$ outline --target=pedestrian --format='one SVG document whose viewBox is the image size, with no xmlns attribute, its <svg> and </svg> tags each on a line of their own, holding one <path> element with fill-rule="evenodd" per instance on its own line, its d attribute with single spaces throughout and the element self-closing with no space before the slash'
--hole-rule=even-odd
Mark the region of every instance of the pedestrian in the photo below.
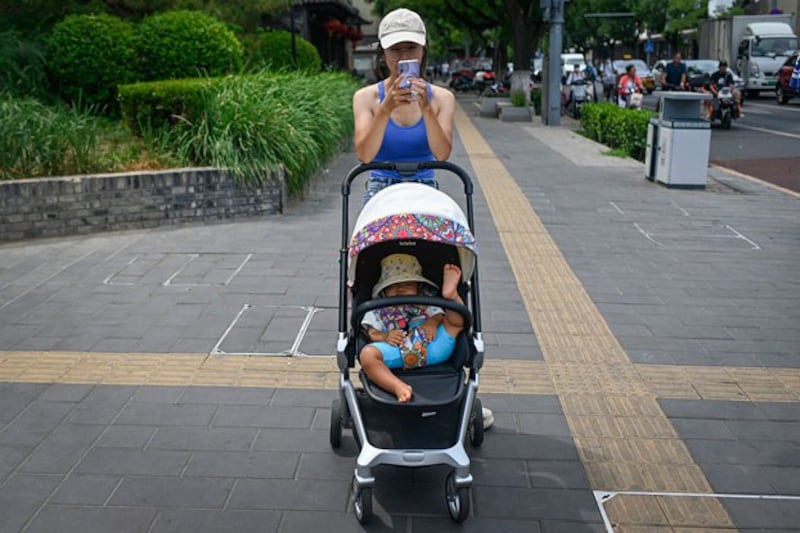
<svg viewBox="0 0 800 533">
<path fill-rule="evenodd" d="M 789 86 L 796 91 L 800 92 L 800 56 L 799 54 L 793 70 L 790 80 Z"/>
<path fill-rule="evenodd" d="M 666 65 L 661 75 L 661 80 L 662 87 L 668 90 L 683 90 L 688 88 L 687 75 L 687 69 L 686 64 L 682 62 L 682 57 L 680 52 L 676 52 L 673 57 L 673 61 Z"/>
<path fill-rule="evenodd" d="M 376 161 L 398 162 L 443 161 L 449 157 L 452 148 L 455 96 L 447 89 L 430 83 L 420 77 L 411 79 L 409 86 L 401 87 L 404 77 L 399 75 L 398 62 L 402 60 L 415 60 L 419 62 L 419 73 L 425 73 L 426 45 L 426 27 L 417 12 L 402 8 L 388 13 L 381 21 L 379 27 L 378 63 L 383 59 L 389 72 L 387 77 L 356 92 L 353 101 L 355 151 L 359 161 L 366 163 Z M 416 181 L 436 187 L 434 172 L 428 168 L 408 178 L 393 171 L 372 171 L 364 197 L 365 204 L 377 191 L 391 184 L 404 181 Z"/>
<path fill-rule="evenodd" d="M 616 102 L 616 84 L 617 78 L 612 59 L 605 58 L 602 63 L 601 67 L 602 71 L 602 76 L 603 88 L 605 97 L 608 102 Z"/>
</svg>

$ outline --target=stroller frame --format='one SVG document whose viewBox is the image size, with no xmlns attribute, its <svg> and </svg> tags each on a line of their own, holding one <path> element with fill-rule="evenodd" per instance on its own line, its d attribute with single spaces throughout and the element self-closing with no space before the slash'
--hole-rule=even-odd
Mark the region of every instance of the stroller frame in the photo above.
<svg viewBox="0 0 800 533">
<path fill-rule="evenodd" d="M 474 235 L 473 182 L 462 168 L 448 162 L 431 161 L 418 163 L 373 163 L 356 165 L 345 177 L 342 184 L 342 236 L 340 252 L 339 306 L 337 352 L 337 364 L 340 372 L 339 397 L 332 404 L 330 440 L 334 449 L 340 445 L 342 427 L 350 427 L 360 448 L 352 481 L 352 494 L 354 510 L 358 521 L 366 524 L 372 517 L 371 490 L 375 483 L 374 468 L 380 465 L 419 467 L 444 464 L 453 468 L 445 483 L 446 502 L 451 518 L 460 523 L 470 515 L 470 490 L 473 480 L 470 470 L 470 461 L 465 444 L 469 433 L 470 443 L 477 448 L 483 441 L 483 427 L 481 402 L 477 397 L 479 382 L 479 371 L 483 364 L 484 350 L 481 322 L 477 260 L 470 279 L 469 307 L 443 298 L 419 295 L 372 299 L 355 306 L 349 330 L 347 321 L 348 299 L 347 285 L 349 230 L 349 198 L 352 181 L 359 175 L 370 170 L 394 170 L 404 175 L 413 176 L 419 169 L 441 169 L 457 175 L 463 183 L 467 210 L 466 215 L 469 229 Z M 359 405 L 358 390 L 350 378 L 350 369 L 355 367 L 355 362 L 361 317 L 368 311 L 386 306 L 403 304 L 434 305 L 457 312 L 465 319 L 462 334 L 468 337 L 472 331 L 471 346 L 466 347 L 471 354 L 468 377 L 462 367 L 459 371 L 462 383 L 466 380 L 465 391 L 459 383 L 459 395 L 463 398 L 458 419 L 455 441 L 449 446 L 437 449 L 395 448 L 382 448 L 370 442 L 366 424 Z M 425 403 L 414 406 L 424 409 Z"/>
</svg>

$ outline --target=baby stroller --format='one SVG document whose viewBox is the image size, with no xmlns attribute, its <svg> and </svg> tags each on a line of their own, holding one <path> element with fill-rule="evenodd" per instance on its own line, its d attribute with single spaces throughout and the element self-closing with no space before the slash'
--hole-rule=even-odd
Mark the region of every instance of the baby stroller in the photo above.
<svg viewBox="0 0 800 533">
<path fill-rule="evenodd" d="M 351 428 L 359 450 L 352 482 L 352 496 L 355 515 L 361 524 L 372 518 L 372 488 L 375 483 L 373 469 L 380 464 L 410 467 L 449 465 L 452 469 L 445 482 L 446 505 L 452 519 L 460 523 L 469 516 L 472 478 L 466 441 L 477 448 L 483 441 L 482 403 L 476 397 L 484 352 L 481 328 L 475 244 L 473 234 L 472 181 L 460 167 L 447 162 L 375 163 L 360 165 L 351 170 L 342 184 L 343 211 L 340 271 L 337 359 L 340 375 L 339 397 L 331 403 L 330 445 L 335 448 L 340 447 L 343 427 Z M 359 374 L 362 387 L 357 389 L 350 377 L 357 355 L 369 340 L 361 327 L 362 316 L 369 311 L 392 305 L 433 305 L 458 312 L 464 318 L 464 328 L 457 338 L 452 357 L 443 363 L 410 370 L 394 370 L 414 391 L 411 401 L 400 404 L 395 396 L 372 384 L 362 370 Z M 438 296 L 422 295 L 371 299 L 371 292 L 380 275 L 380 259 L 394 253 L 413 254 L 421 264 L 426 278 L 441 287 L 443 264 L 450 263 L 459 265 L 463 274 L 458 289 L 465 306 Z M 467 217 L 449 196 L 427 185 L 416 183 L 400 183 L 381 190 L 366 204 L 358 218 L 351 237 L 348 233 L 348 203 L 351 183 L 358 174 L 374 169 L 392 169 L 411 176 L 421 168 L 443 169 L 456 174 L 463 181 L 466 197 Z M 348 324 L 348 284 L 352 295 L 352 310 Z"/>
</svg>

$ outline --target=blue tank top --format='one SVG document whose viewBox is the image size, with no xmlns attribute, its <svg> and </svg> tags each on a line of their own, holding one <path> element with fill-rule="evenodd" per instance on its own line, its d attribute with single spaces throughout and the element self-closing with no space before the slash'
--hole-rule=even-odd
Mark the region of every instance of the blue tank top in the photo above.
<svg viewBox="0 0 800 533">
<path fill-rule="evenodd" d="M 373 161 L 378 162 L 406 162 L 433 161 L 435 158 L 428 144 L 426 130 L 423 117 L 412 126 L 403 126 L 399 125 L 389 118 L 380 148 Z M 407 178 L 394 171 L 375 170 L 371 172 L 371 176 L 378 178 L 402 180 Z M 413 179 L 434 179 L 435 173 L 431 168 L 417 172 Z M 385 96 L 384 82 L 378 82 L 379 101 L 382 102 Z M 428 100 L 432 100 L 432 87 L 427 83 Z"/>
</svg>

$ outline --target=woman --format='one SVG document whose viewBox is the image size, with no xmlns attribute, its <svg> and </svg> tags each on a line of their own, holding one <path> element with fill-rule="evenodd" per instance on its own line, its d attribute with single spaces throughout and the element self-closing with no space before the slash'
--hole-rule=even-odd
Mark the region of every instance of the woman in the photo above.
<svg viewBox="0 0 800 533">
<path fill-rule="evenodd" d="M 629 107 L 638 108 L 641 104 L 642 95 L 644 88 L 640 78 L 636 73 L 635 65 L 631 64 L 626 67 L 626 71 L 619 80 L 618 89 L 620 107 Z"/>
<path fill-rule="evenodd" d="M 451 153 L 455 98 L 449 90 L 431 84 L 420 78 L 413 78 L 409 87 L 401 88 L 404 78 L 398 75 L 398 63 L 402 60 L 418 60 L 420 65 L 419 72 L 425 73 L 426 39 L 425 24 L 416 12 L 400 8 L 389 13 L 380 21 L 378 57 L 384 59 L 389 72 L 388 77 L 355 93 L 353 100 L 355 149 L 358 159 L 365 163 L 375 161 L 415 161 L 446 160 Z M 367 190 L 364 197 L 364 203 L 381 189 L 394 183 L 411 180 L 436 186 L 433 170 L 424 170 L 410 178 L 388 171 L 373 171 L 367 183 Z"/>
</svg>

